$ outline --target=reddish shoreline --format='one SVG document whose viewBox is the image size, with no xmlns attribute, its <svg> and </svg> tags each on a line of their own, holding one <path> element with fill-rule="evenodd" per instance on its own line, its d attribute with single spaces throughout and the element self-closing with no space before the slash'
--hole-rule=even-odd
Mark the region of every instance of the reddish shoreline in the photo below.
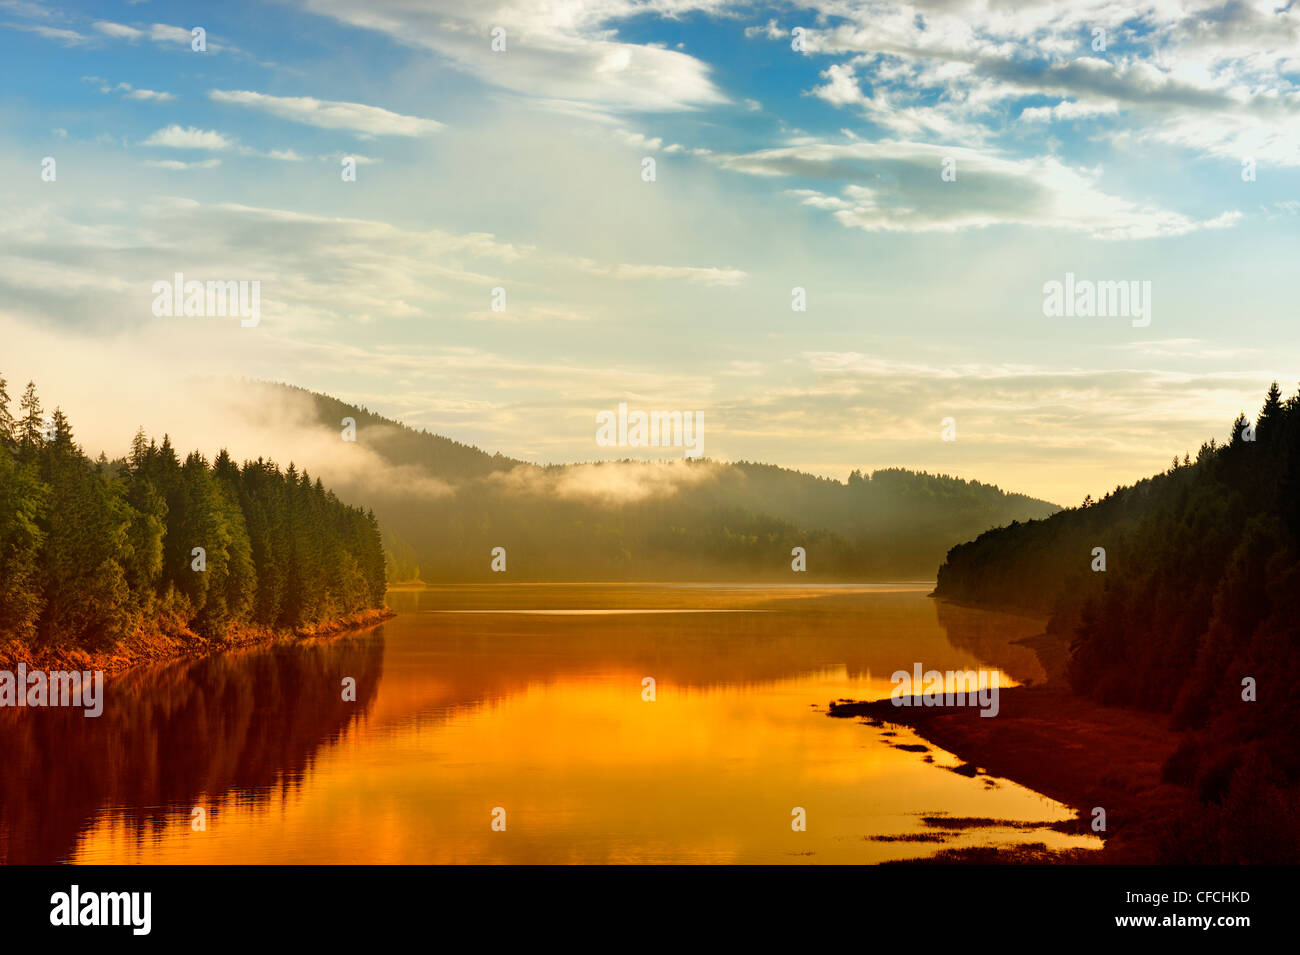
<svg viewBox="0 0 1300 955">
<path fill-rule="evenodd" d="M 0 669 L 8 669 L 21 662 L 34 669 L 53 670 L 101 670 L 107 673 L 116 673 L 136 666 L 186 657 L 196 657 L 280 641 L 302 641 L 373 627 L 397 615 L 389 607 L 362 611 L 319 624 L 287 630 L 253 625 L 232 625 L 224 640 L 214 641 L 203 638 L 187 629 L 165 633 L 161 626 L 147 631 L 142 629 L 111 650 L 96 651 L 64 646 L 33 649 L 14 642 L 0 647 Z"/>
<path fill-rule="evenodd" d="M 998 716 L 981 717 L 977 708 L 952 707 L 896 706 L 889 700 L 830 704 L 829 716 L 866 717 L 885 723 L 908 726 L 924 739 L 995 776 L 1007 778 L 1077 809 L 1082 831 L 1090 831 L 1094 806 L 1106 809 L 1105 846 L 1094 861 L 1068 853 L 1056 861 L 1093 861 L 1111 864 L 1154 864 L 1162 823 L 1194 804 L 1190 790 L 1161 780 L 1161 768 L 1181 738 L 1163 716 L 1122 708 L 1103 706 L 1063 690 L 1047 686 L 1000 690 Z M 956 852 L 939 861 L 973 861 L 977 856 Z M 1047 861 L 1042 858 L 991 860 L 977 850 L 979 861 Z"/>
</svg>

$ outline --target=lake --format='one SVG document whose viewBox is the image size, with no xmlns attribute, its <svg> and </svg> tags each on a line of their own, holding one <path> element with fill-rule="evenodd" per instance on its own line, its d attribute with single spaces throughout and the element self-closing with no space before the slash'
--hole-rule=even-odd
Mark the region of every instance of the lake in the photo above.
<svg viewBox="0 0 1300 955">
<path fill-rule="evenodd" d="M 132 670 L 108 679 L 103 717 L 88 720 L 77 710 L 0 710 L 0 860 L 10 863 L 860 863 L 927 856 L 943 848 L 1042 842 L 1053 848 L 1100 848 L 1100 840 L 1048 828 L 1074 815 L 1067 807 L 1012 782 L 983 775 L 904 730 L 826 716 L 830 700 L 888 698 L 896 669 L 994 670 L 1002 687 L 1044 678 L 1036 657 L 1013 641 L 1041 632 L 1040 621 L 955 607 L 928 599 L 929 584 L 780 587 L 763 585 L 504 585 L 436 588 L 390 594 L 397 617 L 370 631 L 302 644 L 284 643 Z M 999 819 L 998 826 L 962 827 L 967 818 Z M 355 700 L 343 699 L 346 680 L 355 681 Z M 806 829 L 791 828 L 800 809 Z"/>
</svg>

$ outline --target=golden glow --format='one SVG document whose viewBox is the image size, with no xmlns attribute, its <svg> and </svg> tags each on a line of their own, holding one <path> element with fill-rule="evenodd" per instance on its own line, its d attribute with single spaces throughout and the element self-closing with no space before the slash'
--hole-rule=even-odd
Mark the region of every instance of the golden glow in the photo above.
<svg viewBox="0 0 1300 955">
<path fill-rule="evenodd" d="M 1046 830 L 968 830 L 944 842 L 872 842 L 867 836 L 925 832 L 921 814 L 1043 821 L 1068 818 L 1068 809 L 1014 784 L 948 772 L 957 760 L 933 748 L 934 764 L 889 744 L 920 742 L 905 729 L 888 738 L 875 728 L 825 716 L 829 699 L 888 697 L 891 673 L 919 659 L 927 668 L 991 668 L 986 630 L 1008 640 L 1024 635 L 1025 620 L 978 615 L 982 629 L 954 638 L 979 644 L 980 655 L 952 643 L 922 591 L 719 592 L 694 589 L 686 599 L 705 605 L 740 603 L 768 613 L 605 616 L 405 613 L 384 627 L 384 663 L 371 707 L 334 742 L 323 745 L 301 775 L 262 799 L 226 798 L 209 811 L 207 832 L 192 832 L 188 807 L 179 807 L 160 828 L 142 833 L 110 808 L 102 811 L 76 848 L 78 862 L 866 862 L 925 855 L 945 846 L 1041 841 L 1055 847 L 1099 843 Z M 601 602 L 619 606 L 678 603 L 683 592 L 656 588 L 558 588 L 546 592 L 560 610 Z M 485 587 L 480 600 L 537 608 L 537 591 Z M 428 610 L 452 601 L 447 593 L 404 595 L 397 609 Z M 807 810 L 807 832 L 791 830 L 792 808 Z M 642 701 L 642 678 L 656 678 L 657 700 Z M 507 831 L 491 830 L 491 812 L 505 807 Z M 1011 664 L 1027 660 L 1008 647 Z M 1003 686 L 1018 674 L 998 672 Z"/>
</svg>

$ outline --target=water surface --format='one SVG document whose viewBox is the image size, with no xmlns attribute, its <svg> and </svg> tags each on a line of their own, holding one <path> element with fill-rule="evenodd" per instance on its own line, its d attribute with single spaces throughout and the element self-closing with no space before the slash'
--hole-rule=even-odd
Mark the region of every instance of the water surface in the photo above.
<svg viewBox="0 0 1300 955">
<path fill-rule="evenodd" d="M 992 669 L 1003 686 L 1043 678 L 1034 654 L 1011 642 L 1042 630 L 1027 618 L 949 607 L 926 598 L 929 584 L 840 587 L 519 585 L 443 588 L 390 595 L 398 617 L 367 633 L 303 645 L 285 644 L 136 670 L 109 680 L 104 717 L 85 720 L 78 711 L 0 710 L 0 859 L 7 862 L 202 863 L 652 862 L 846 863 L 924 856 L 946 847 L 1044 842 L 1053 847 L 1101 845 L 1098 840 L 1039 827 L 950 830 L 925 824 L 923 816 L 980 817 L 1045 824 L 1072 816 L 1066 807 L 1009 781 L 954 773 L 960 762 L 944 751 L 911 752 L 897 747 L 927 745 L 905 729 L 887 730 L 824 715 L 829 700 L 888 697 L 897 669 Z M 345 677 L 356 680 L 356 702 L 341 699 Z M 806 832 L 790 827 L 795 807 L 806 812 Z M 493 831 L 494 810 L 504 810 L 505 831 Z M 195 831 L 195 808 L 203 809 L 207 830 Z M 644 679 L 654 679 L 655 700 L 645 701 Z"/>
</svg>

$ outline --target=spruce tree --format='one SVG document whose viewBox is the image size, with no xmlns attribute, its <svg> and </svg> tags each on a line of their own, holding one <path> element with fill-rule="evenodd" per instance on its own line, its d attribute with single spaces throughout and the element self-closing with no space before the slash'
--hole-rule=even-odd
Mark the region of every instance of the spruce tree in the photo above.
<svg viewBox="0 0 1300 955">
<path fill-rule="evenodd" d="M 23 460 L 31 460 L 43 442 L 44 425 L 43 414 L 34 383 L 29 381 L 20 402 L 20 416 L 17 427 L 20 456 Z"/>
<path fill-rule="evenodd" d="M 1262 442 L 1271 442 L 1276 435 L 1276 431 L 1282 416 L 1282 406 L 1280 389 L 1277 382 L 1273 382 L 1268 390 L 1265 401 L 1257 422 L 1257 431 L 1258 439 Z"/>
<path fill-rule="evenodd" d="M 11 640 L 30 642 L 35 635 L 38 618 L 43 604 L 41 592 L 39 563 L 45 535 L 42 526 L 49 506 L 50 488 L 38 479 L 34 466 L 21 464 L 0 441 L 0 646 Z"/>
<path fill-rule="evenodd" d="M 10 398 L 7 391 L 7 383 L 2 375 L 0 375 L 0 446 L 13 447 L 15 439 L 15 429 L 16 423 L 9 409 Z"/>
</svg>

